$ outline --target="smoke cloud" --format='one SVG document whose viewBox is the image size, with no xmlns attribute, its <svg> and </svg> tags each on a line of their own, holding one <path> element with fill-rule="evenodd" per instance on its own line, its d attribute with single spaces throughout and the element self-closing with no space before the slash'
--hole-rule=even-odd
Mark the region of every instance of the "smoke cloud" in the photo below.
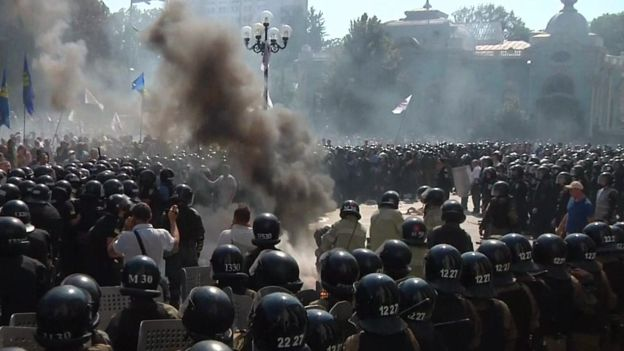
<svg viewBox="0 0 624 351">
<path fill-rule="evenodd" d="M 321 161 L 322 156 L 303 118 L 288 109 L 278 108 L 267 111 L 263 109 L 262 88 L 242 61 L 241 40 L 225 28 L 190 16 L 181 2 L 170 2 L 160 18 L 147 33 L 146 40 L 161 55 L 163 62 L 159 76 L 161 80 L 151 102 L 159 105 L 151 120 L 154 132 L 168 138 L 184 134 L 191 142 L 205 145 L 216 144 L 229 150 L 229 161 L 245 186 L 261 201 L 260 210 L 273 211 L 279 216 L 284 226 L 292 233 L 307 231 L 307 224 L 336 206 L 331 199 L 333 180 L 324 172 Z"/>
</svg>

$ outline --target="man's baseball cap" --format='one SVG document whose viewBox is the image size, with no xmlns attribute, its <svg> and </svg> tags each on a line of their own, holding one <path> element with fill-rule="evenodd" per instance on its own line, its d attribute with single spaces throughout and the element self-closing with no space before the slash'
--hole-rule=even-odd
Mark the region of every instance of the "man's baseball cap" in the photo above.
<svg viewBox="0 0 624 351">
<path fill-rule="evenodd" d="M 564 186 L 568 189 L 584 190 L 584 187 L 581 182 L 577 181 L 574 181 L 569 184 L 570 185 Z"/>
</svg>

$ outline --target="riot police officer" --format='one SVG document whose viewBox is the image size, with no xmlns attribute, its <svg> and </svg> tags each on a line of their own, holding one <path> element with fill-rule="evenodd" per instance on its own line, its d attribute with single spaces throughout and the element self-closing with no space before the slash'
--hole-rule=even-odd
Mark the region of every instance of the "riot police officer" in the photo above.
<svg viewBox="0 0 624 351">
<path fill-rule="evenodd" d="M 439 334 L 435 332 L 434 326 L 431 319 L 437 298 L 437 293 L 433 287 L 428 284 L 425 280 L 418 278 L 409 278 L 398 285 L 400 296 L 400 306 L 401 316 L 404 320 L 418 341 L 422 350 L 426 351 L 447 350 L 444 341 Z"/>
<path fill-rule="evenodd" d="M 399 316 L 400 301 L 400 293 L 394 280 L 385 274 L 373 273 L 362 278 L 356 286 L 355 297 L 355 310 L 358 324 L 362 332 L 348 338 L 345 343 L 345 351 L 359 351 L 378 350 L 386 348 L 390 350 L 405 351 L 412 351 L 421 350 L 418 342 L 407 325 Z"/>
<path fill-rule="evenodd" d="M 509 194 L 509 183 L 502 181 L 498 181 L 492 186 L 491 199 L 484 213 L 483 219 L 480 225 L 480 231 L 483 237 L 487 239 L 493 236 L 499 237 L 508 233 L 513 232 L 518 225 L 518 215 L 513 200 Z"/>
<path fill-rule="evenodd" d="M 162 294 L 158 289 L 161 277 L 158 266 L 153 259 L 146 256 L 139 255 L 128 260 L 124 265 L 122 276 L 121 294 L 130 297 L 130 305 L 113 317 L 106 331 L 110 336 L 115 351 L 126 351 L 135 350 L 138 342 L 138 334 L 141 321 L 159 319 L 179 319 L 178 311 L 172 306 L 154 301 L 154 298 Z"/>
<path fill-rule="evenodd" d="M 533 192 L 531 216 L 531 221 L 532 233 L 536 235 L 543 233 L 548 233 L 553 232 L 552 221 L 555 216 L 557 195 L 554 183 L 551 177 L 550 170 L 547 166 L 542 165 L 537 170 L 537 176 L 538 182 Z"/>
<path fill-rule="evenodd" d="M 512 198 L 513 197 L 518 219 L 518 226 L 522 232 L 527 229 L 528 223 L 528 216 L 529 206 L 528 202 L 529 192 L 529 187 L 524 178 L 524 169 L 520 164 L 515 164 L 510 168 L 511 174 L 509 185 L 509 193 Z"/>
<path fill-rule="evenodd" d="M 398 240 L 387 240 L 378 248 L 377 253 L 382 260 L 383 268 L 383 273 L 389 276 L 399 282 L 405 279 L 410 274 L 411 270 L 412 253 L 411 252 L 409 246 L 402 241 Z"/>
<path fill-rule="evenodd" d="M 315 309 L 307 309 L 307 318 L 308 322 L 306 334 L 306 343 L 312 351 L 342 350 L 344 339 L 341 335 L 341 330 L 333 315 L 323 310 Z"/>
<path fill-rule="evenodd" d="M 201 341 L 189 348 L 185 351 L 232 351 L 232 350 L 229 346 L 218 341 L 212 340 L 204 340 L 206 341 Z"/>
<path fill-rule="evenodd" d="M 460 226 L 466 219 L 463 208 L 457 201 L 449 200 L 442 205 L 442 220 L 444 221 L 444 225 L 436 228 L 430 233 L 427 239 L 427 246 L 431 248 L 436 245 L 441 244 L 447 244 L 452 246 L 461 252 L 473 251 L 473 245 L 470 237 Z"/>
<path fill-rule="evenodd" d="M 63 222 L 59 213 L 54 206 L 50 203 L 51 199 L 51 191 L 45 184 L 38 184 L 30 190 L 30 195 L 24 199 L 29 207 L 32 224 L 36 227 L 44 230 L 50 234 L 52 246 L 52 255 L 54 258 L 58 257 L 58 253 L 63 226 Z"/>
<path fill-rule="evenodd" d="M 432 188 L 423 193 L 423 200 L 425 204 L 423 219 L 426 226 L 430 232 L 437 227 L 444 224 L 444 220 L 442 218 L 442 212 L 441 207 L 447 199 L 443 190 L 439 188 Z"/>
<path fill-rule="evenodd" d="M 357 249 L 352 251 L 352 255 L 356 258 L 358 265 L 359 269 L 359 273 L 358 280 L 362 277 L 371 273 L 380 273 L 383 267 L 381 259 L 376 253 L 368 249 Z"/>
<path fill-rule="evenodd" d="M 418 277 L 424 277 L 424 258 L 428 250 L 426 243 L 427 229 L 423 221 L 414 217 L 410 217 L 404 221 L 402 228 L 403 234 L 403 242 L 409 246 L 412 255 L 411 266 L 411 275 Z"/>
<path fill-rule="evenodd" d="M 231 345 L 233 333 L 231 329 L 235 318 L 235 312 L 234 307 L 230 299 L 226 293 L 217 287 L 202 286 L 193 288 L 189 294 L 181 309 L 182 321 L 193 344 L 203 340 L 216 340 Z"/>
<path fill-rule="evenodd" d="M 278 218 L 274 215 L 270 213 L 264 213 L 257 216 L 254 220 L 252 227 L 254 238 L 251 243 L 257 247 L 255 249 L 245 254 L 244 261 L 244 272 L 249 273 L 250 268 L 260 253 L 264 250 L 278 250 L 275 246 L 280 243 L 281 228 L 281 224 Z"/>
<path fill-rule="evenodd" d="M 365 247 L 366 235 L 366 231 L 360 222 L 361 216 L 359 206 L 354 200 L 348 200 L 343 203 L 340 209 L 340 220 L 332 225 L 326 233 L 322 235 L 320 248 L 318 256 L 324 252 L 328 251 L 334 248 L 342 248 L 350 251 L 359 248 Z"/>
<path fill-rule="evenodd" d="M 378 206 L 378 210 L 371 216 L 370 234 L 368 246 L 370 249 L 375 250 L 386 240 L 394 239 L 401 240 L 401 228 L 403 221 L 403 217 L 401 213 L 398 209 L 400 199 L 399 194 L 395 191 L 388 191 L 384 193 Z"/>
<path fill-rule="evenodd" d="M 556 207 L 554 227 L 558 227 L 561 221 L 567 212 L 567 208 L 570 198 L 570 194 L 566 186 L 570 185 L 572 181 L 572 177 L 569 173 L 565 172 L 560 172 L 556 178 L 556 184 L 558 192 L 557 204 Z"/>
<path fill-rule="evenodd" d="M 11 314 L 34 311 L 39 300 L 48 289 L 50 281 L 46 267 L 35 259 L 25 256 L 28 249 L 28 243 L 26 229 L 23 223 L 15 217 L 0 217 L 0 268 L 0 282 L 0 300 L 4 302 L 1 304 L 0 325 L 8 325 Z"/>
<path fill-rule="evenodd" d="M 616 216 L 618 212 L 618 203 L 619 195 L 617 190 L 612 187 L 613 181 L 613 176 L 608 172 L 602 172 L 598 178 L 598 184 L 600 188 L 597 192 L 596 196 L 594 218 L 596 220 L 603 221 L 607 223 L 612 224 L 616 222 Z"/>
<path fill-rule="evenodd" d="M 23 254 L 35 259 L 44 265 L 49 270 L 51 270 L 53 265 L 52 259 L 52 244 L 50 235 L 47 231 L 37 228 L 31 224 L 31 219 L 30 210 L 27 204 L 20 200 L 12 200 L 4 204 L 4 205 L 0 210 L 0 216 L 5 216 L 14 217 L 20 220 L 25 226 L 29 245 L 28 250 Z"/>
<path fill-rule="evenodd" d="M 491 193 L 493 185 L 498 181 L 495 167 L 490 166 L 486 166 L 484 163 L 480 182 L 481 188 L 481 197 L 482 201 L 481 208 L 483 209 L 487 208 L 491 198 Z"/>
<path fill-rule="evenodd" d="M 288 254 L 284 252 L 276 250 L 263 250 L 254 262 L 249 271 L 250 281 L 250 286 L 256 291 L 264 287 L 271 286 L 279 286 L 293 293 L 297 293 L 301 288 L 303 284 L 299 278 L 299 268 L 298 264 L 294 258 Z"/>
</svg>

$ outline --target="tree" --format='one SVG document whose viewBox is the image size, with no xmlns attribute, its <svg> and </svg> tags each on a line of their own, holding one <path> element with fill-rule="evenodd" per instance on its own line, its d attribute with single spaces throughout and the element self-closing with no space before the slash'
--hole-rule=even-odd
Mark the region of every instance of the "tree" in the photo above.
<svg viewBox="0 0 624 351">
<path fill-rule="evenodd" d="M 510 40 L 521 40 L 528 41 L 530 38 L 531 32 L 520 18 L 515 15 L 513 11 L 509 12 L 503 7 L 492 4 L 485 4 L 477 6 L 464 7 L 453 13 L 454 21 L 457 23 L 476 23 L 499 22 L 502 24 L 505 35 L 505 39 Z"/>
<path fill-rule="evenodd" d="M 591 30 L 592 32 L 600 35 L 604 40 L 605 47 L 606 47 L 610 55 L 620 55 L 624 50 L 624 12 L 616 14 L 605 14 L 593 20 L 591 24 Z"/>
<path fill-rule="evenodd" d="M 110 57 L 111 49 L 107 32 L 106 24 L 110 15 L 108 7 L 100 0 L 81 0 L 75 4 L 78 4 L 73 8 L 71 28 L 72 40 L 84 40 L 87 46 L 88 52 L 88 57 L 89 61 L 93 61 L 97 59 Z"/>
</svg>

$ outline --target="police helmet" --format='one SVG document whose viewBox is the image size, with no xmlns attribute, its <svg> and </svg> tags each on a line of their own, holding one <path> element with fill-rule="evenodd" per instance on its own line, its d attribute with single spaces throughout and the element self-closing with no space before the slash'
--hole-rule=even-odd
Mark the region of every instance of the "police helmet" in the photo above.
<svg viewBox="0 0 624 351">
<path fill-rule="evenodd" d="M 383 272 L 394 279 L 399 280 L 407 276 L 411 272 L 411 268 L 410 264 L 412 259 L 412 253 L 408 245 L 399 240 L 386 240 L 376 251 L 383 263 Z"/>
<path fill-rule="evenodd" d="M 492 266 L 488 258 L 484 255 L 478 252 L 467 252 L 461 255 L 462 263 L 461 283 L 465 289 L 464 294 L 465 296 L 473 298 L 493 298 L 495 295 L 494 285 L 492 281 Z"/>
<path fill-rule="evenodd" d="M 23 254 L 25 254 L 29 247 L 29 243 L 27 239 L 27 233 L 26 228 L 22 222 L 18 219 L 13 217 L 8 217 L 2 216 L 0 219 L 0 256 L 17 256 Z"/>
<path fill-rule="evenodd" d="M 532 248 L 531 244 L 527 238 L 520 234 L 515 233 L 511 233 L 503 236 L 501 240 L 510 250 L 512 260 L 511 271 L 515 273 L 533 273 L 541 271 L 541 268 L 533 262 L 532 255 Z"/>
<path fill-rule="evenodd" d="M 159 268 L 155 261 L 148 256 L 138 255 L 126 261 L 123 268 L 121 287 L 120 291 L 122 295 L 126 295 L 140 297 L 147 297 L 152 298 L 160 296 L 161 293 L 158 289 L 160 281 L 160 273 Z"/>
<path fill-rule="evenodd" d="M 443 189 L 437 188 L 430 188 L 422 195 L 424 200 L 423 203 L 434 206 L 442 206 L 443 203 L 447 200 L 446 198 L 446 194 Z"/>
<path fill-rule="evenodd" d="M 427 228 L 423 220 L 415 217 L 410 217 L 405 220 L 402 225 L 402 229 L 403 241 L 407 244 L 411 246 L 424 246 L 426 239 Z"/>
<path fill-rule="evenodd" d="M 512 262 L 512 253 L 508 246 L 503 242 L 499 240 L 484 240 L 476 251 L 483 254 L 489 259 L 493 269 L 493 275 L 492 279 L 494 284 L 496 287 L 509 285 L 514 283 L 515 279 L 511 270 Z"/>
<path fill-rule="evenodd" d="M 463 288 L 460 282 L 460 278 L 462 267 L 462 261 L 460 252 L 454 246 L 443 244 L 433 246 L 425 257 L 425 276 L 427 281 L 437 290 L 441 292 L 453 294 L 462 292 Z"/>
<path fill-rule="evenodd" d="M 382 195 L 379 207 L 385 207 L 393 209 L 398 209 L 400 200 L 400 196 L 399 196 L 398 192 L 392 190 L 388 191 L 387 191 Z"/>
<path fill-rule="evenodd" d="M 205 340 L 194 344 L 193 346 L 186 350 L 189 351 L 233 351 L 230 347 L 223 343 L 219 341 L 213 340 Z"/>
<path fill-rule="evenodd" d="M 363 248 L 352 250 L 352 254 L 356 259 L 358 263 L 359 271 L 359 278 L 371 273 L 379 273 L 383 270 L 383 265 L 380 257 L 376 253 L 371 250 Z"/>
<path fill-rule="evenodd" d="M 116 178 L 116 174 L 113 171 L 109 170 L 104 170 L 104 171 L 97 173 L 97 174 L 95 178 L 98 181 L 103 184 L 107 182 L 109 180 L 115 179 Z"/>
<path fill-rule="evenodd" d="M 6 182 L 6 184 L 13 184 L 17 186 L 23 181 L 24 181 L 24 179 L 19 177 L 9 177 Z"/>
<path fill-rule="evenodd" d="M 344 219 L 346 216 L 351 215 L 355 216 L 358 220 L 361 219 L 360 209 L 358 203 L 352 200 L 346 200 L 342 205 L 340 209 L 340 218 Z"/>
<path fill-rule="evenodd" d="M 242 271 L 243 263 L 243 256 L 239 248 L 230 244 L 218 246 L 213 252 L 210 262 L 212 267 L 213 279 L 217 281 L 224 280 L 241 279 L 246 281 L 248 279 L 248 275 Z"/>
<path fill-rule="evenodd" d="M 252 239 L 252 243 L 257 246 L 265 247 L 266 246 L 274 246 L 280 242 L 281 226 L 279 219 L 274 215 L 270 213 L 264 213 L 257 216 L 254 220 L 252 228 L 253 229 L 254 239 Z"/>
<path fill-rule="evenodd" d="M 424 203 L 424 199 L 423 194 L 427 192 L 430 188 L 429 186 L 425 185 L 424 186 L 420 186 L 416 191 L 416 195 L 418 199 L 419 200 Z"/>
<path fill-rule="evenodd" d="M 509 195 L 509 185 L 507 182 L 503 181 L 498 181 L 492 186 L 491 195 L 493 197 L 504 197 Z"/>
<path fill-rule="evenodd" d="M 0 186 L 0 204 L 2 204 L 12 200 L 19 199 L 21 195 L 20 190 L 17 186 L 17 185 L 9 183 L 7 183 Z"/>
<path fill-rule="evenodd" d="M 231 329 L 235 316 L 235 312 L 233 304 L 227 294 L 219 288 L 210 286 L 194 287 L 189 294 L 181 309 L 182 321 L 191 338 L 195 340 L 203 340 L 212 339 L 227 342 L 231 339 Z"/>
<path fill-rule="evenodd" d="M 264 250 L 259 255 L 250 268 L 249 274 L 256 290 L 269 286 L 277 286 L 282 287 L 294 293 L 298 292 L 303 285 L 299 277 L 300 269 L 295 259 L 285 252 L 274 250 Z"/>
<path fill-rule="evenodd" d="M 583 229 L 583 233 L 589 236 L 594 242 L 596 246 L 597 251 L 599 255 L 605 254 L 613 250 L 616 245 L 616 241 L 615 237 L 612 233 L 611 228 L 607 223 L 597 221 L 590 223 Z"/>
<path fill-rule="evenodd" d="M 322 254 L 319 260 L 321 284 L 326 291 L 340 299 L 350 299 L 353 295 L 354 291 L 353 284 L 358 280 L 359 274 L 359 269 L 357 260 L 352 254 L 342 249 L 333 249 Z"/>
<path fill-rule="evenodd" d="M 38 184 L 30 190 L 30 194 L 26 199 L 28 203 L 35 204 L 45 204 L 51 202 L 51 193 L 50 189 L 47 185 L 43 184 Z"/>
<path fill-rule="evenodd" d="M 132 204 L 131 200 L 125 195 L 119 194 L 113 194 L 107 198 L 106 202 L 106 206 L 105 210 L 109 213 L 114 215 L 118 215 L 120 210 L 126 211 L 126 213 L 130 211 Z"/>
<path fill-rule="evenodd" d="M 194 197 L 194 193 L 191 187 L 186 184 L 180 184 L 175 187 L 173 192 L 172 199 L 178 203 L 185 206 L 191 206 L 193 202 Z"/>
<path fill-rule="evenodd" d="M 398 284 L 398 288 L 400 293 L 400 313 L 403 319 L 407 322 L 421 322 L 428 321 L 431 319 L 437 298 L 437 292 L 431 285 L 424 280 L 419 278 L 410 278 Z"/>
<path fill-rule="evenodd" d="M 22 198 L 28 198 L 30 195 L 31 190 L 37 185 L 34 181 L 30 180 L 22 180 L 18 185 L 19 188 L 22 196 Z"/>
<path fill-rule="evenodd" d="M 10 170 L 7 175 L 8 178 L 14 177 L 21 178 L 26 178 L 26 174 L 22 169 L 18 168 L 14 168 Z"/>
<path fill-rule="evenodd" d="M 544 269 L 549 277 L 560 280 L 567 280 L 570 276 L 566 266 L 567 250 L 567 246 L 564 240 L 559 236 L 552 234 L 542 234 L 533 242 L 533 255 L 534 261 Z"/>
<path fill-rule="evenodd" d="M 565 241 L 567 245 L 567 262 L 574 267 L 577 267 L 591 273 L 597 273 L 601 271 L 601 267 L 596 261 L 596 244 L 588 235 L 579 233 L 577 234 L 571 234 L 566 236 Z"/>
<path fill-rule="evenodd" d="M 557 175 L 556 182 L 557 184 L 561 186 L 569 185 L 572 181 L 572 176 L 567 172 L 561 172 Z"/>
<path fill-rule="evenodd" d="M 48 175 L 42 175 L 40 176 L 35 178 L 35 183 L 38 184 L 43 184 L 48 186 L 49 187 L 53 187 L 55 184 L 55 180 L 52 176 Z"/>
<path fill-rule="evenodd" d="M 271 351 L 276 350 L 293 351 L 297 351 L 305 349 L 305 343 L 307 324 L 307 314 L 305 308 L 298 299 L 291 295 L 278 292 L 269 294 L 261 298 L 256 305 L 253 310 L 250 317 L 250 332 L 252 336 L 254 345 L 258 351 Z"/>
<path fill-rule="evenodd" d="M 85 196 L 96 199 L 100 199 L 104 198 L 104 190 L 102 185 L 99 181 L 95 180 L 90 180 L 85 184 L 84 189 L 81 196 Z"/>
<path fill-rule="evenodd" d="M 24 225 L 28 234 L 36 228 L 31 224 L 31 216 L 29 207 L 26 203 L 20 200 L 12 200 L 4 204 L 0 210 L 0 216 L 14 217 L 20 220 Z"/>
<path fill-rule="evenodd" d="M 55 175 L 55 173 L 53 169 L 49 166 L 39 166 L 35 168 L 33 172 L 33 177 L 36 178 L 46 175 L 51 177 Z"/>
<path fill-rule="evenodd" d="M 597 180 L 598 185 L 602 186 L 603 187 L 612 185 L 613 181 L 613 178 L 612 173 L 608 172 L 604 172 L 600 174 Z"/>
<path fill-rule="evenodd" d="M 154 186 L 156 182 L 156 177 L 155 173 L 151 170 L 149 169 L 145 169 L 140 172 L 138 180 L 139 186 L 142 188 L 149 188 Z"/>
<path fill-rule="evenodd" d="M 159 176 L 161 181 L 163 182 L 171 180 L 175 177 L 175 174 L 172 169 L 169 168 L 165 168 L 161 170 Z"/>
<path fill-rule="evenodd" d="M 614 237 L 616 242 L 615 248 L 616 249 L 611 251 L 612 254 L 621 254 L 624 250 L 624 223 L 620 222 L 618 222 L 611 226 L 611 231 Z"/>
<path fill-rule="evenodd" d="M 400 301 L 400 294 L 397 286 L 394 280 L 390 277 L 384 274 L 378 273 L 374 273 L 365 276 L 356 284 L 355 295 L 355 310 L 359 326 L 362 330 L 379 335 L 393 335 L 403 331 L 406 327 L 405 322 L 399 317 Z"/>
<path fill-rule="evenodd" d="M 139 194 L 139 190 L 138 186 L 135 181 L 131 180 L 126 180 L 122 182 L 122 183 L 124 187 L 124 194 L 129 197 L 132 201 L 138 201 Z"/>
<path fill-rule="evenodd" d="M 104 197 L 107 198 L 114 194 L 124 194 L 124 187 L 122 183 L 117 179 L 108 179 L 102 184 L 104 192 Z"/>
<path fill-rule="evenodd" d="M 99 284 L 90 276 L 83 274 L 76 273 L 68 276 L 62 281 L 60 285 L 69 285 L 77 287 L 84 290 L 88 294 L 91 313 L 91 324 L 92 328 L 96 328 L 99 323 L 100 319 L 99 311 L 101 295 L 101 290 Z"/>
<path fill-rule="evenodd" d="M 442 221 L 450 223 L 463 223 L 466 219 L 463 206 L 458 202 L 454 200 L 447 200 L 442 204 L 441 211 L 441 217 Z"/>
<path fill-rule="evenodd" d="M 318 309 L 310 309 L 306 310 L 308 322 L 306 336 L 306 343 L 312 351 L 342 350 L 342 343 L 341 332 L 337 322 L 333 315 L 325 311 Z"/>
</svg>

